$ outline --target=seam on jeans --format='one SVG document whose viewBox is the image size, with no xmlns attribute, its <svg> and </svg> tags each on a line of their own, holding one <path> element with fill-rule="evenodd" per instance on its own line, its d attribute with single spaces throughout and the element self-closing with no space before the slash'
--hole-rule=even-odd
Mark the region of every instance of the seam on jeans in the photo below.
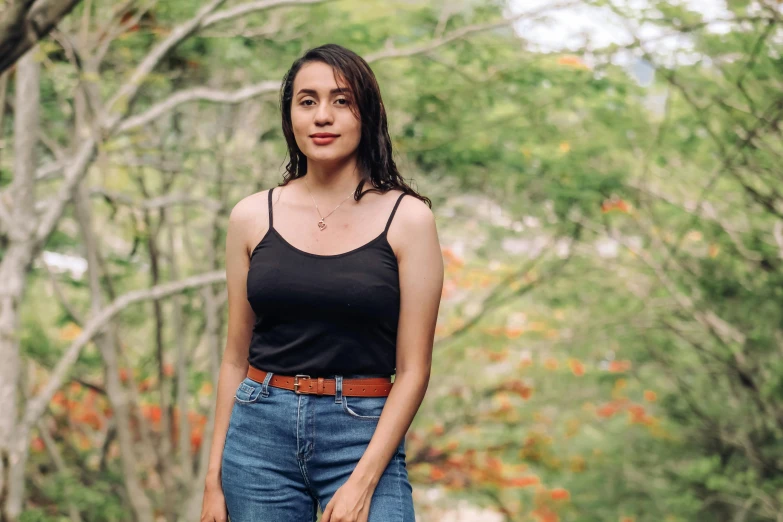
<svg viewBox="0 0 783 522">
<path fill-rule="evenodd" d="M 304 462 L 300 460 L 299 463 L 300 471 L 304 479 L 306 487 L 307 487 L 308 491 L 312 497 L 313 493 L 312 489 L 307 472 L 306 467 Z"/>
<path fill-rule="evenodd" d="M 313 411 L 311 414 L 311 420 L 312 430 L 311 443 L 309 459 L 313 457 L 315 450 L 316 439 L 315 428 L 316 422 L 315 424 L 316 404 L 314 400 L 312 407 Z"/>
<path fill-rule="evenodd" d="M 297 456 L 298 458 L 300 453 L 299 430 L 300 426 L 299 421 L 300 423 L 301 400 L 301 394 L 297 400 L 297 418 L 296 429 L 297 451 Z"/>
<path fill-rule="evenodd" d="M 309 477 L 308 476 L 303 461 L 297 458 L 297 462 L 299 466 L 300 470 L 305 482 L 307 492 L 311 499 L 314 501 L 313 506 L 314 508 L 312 514 L 311 522 L 316 522 L 317 518 L 317 510 L 320 506 L 320 503 L 317 497 L 314 493 L 310 485 Z"/>
<path fill-rule="evenodd" d="M 300 468 L 300 471 L 304 479 L 305 483 L 308 493 L 316 502 L 320 507 L 320 503 L 311 485 L 307 472 L 305 462 L 301 460 L 297 460 Z"/>
<path fill-rule="evenodd" d="M 403 507 L 403 502 L 404 502 L 401 485 L 402 481 L 402 475 L 400 469 L 399 461 L 397 460 L 396 457 L 392 459 L 396 464 L 396 471 L 398 479 L 397 482 L 399 497 L 398 507 L 399 507 L 401 514 L 400 521 L 405 522 L 404 518 L 405 516 L 405 511 Z"/>
</svg>

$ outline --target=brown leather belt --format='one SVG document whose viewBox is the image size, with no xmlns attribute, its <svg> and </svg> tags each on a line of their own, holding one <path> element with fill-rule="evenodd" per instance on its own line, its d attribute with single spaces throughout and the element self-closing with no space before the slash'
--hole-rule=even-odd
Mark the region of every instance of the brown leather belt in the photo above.
<svg viewBox="0 0 783 522">
<path fill-rule="evenodd" d="M 269 382 L 270 386 L 291 390 L 298 394 L 335 395 L 336 391 L 336 379 L 315 378 L 305 375 L 287 376 L 274 373 Z M 383 397 L 389 395 L 393 385 L 389 377 L 380 377 L 376 378 L 343 379 L 342 394 L 348 396 Z M 262 384 L 268 372 L 249 366 L 247 377 Z"/>
</svg>

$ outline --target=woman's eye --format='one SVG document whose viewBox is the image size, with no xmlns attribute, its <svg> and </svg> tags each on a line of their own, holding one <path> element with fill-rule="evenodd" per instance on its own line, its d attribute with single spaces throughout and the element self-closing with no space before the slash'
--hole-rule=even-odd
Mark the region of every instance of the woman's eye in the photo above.
<svg viewBox="0 0 783 522">
<path fill-rule="evenodd" d="M 345 99 L 338 99 L 335 101 L 342 102 L 346 102 L 342 104 L 340 105 L 349 105 L 349 100 Z M 309 102 L 313 102 L 313 100 L 307 99 L 305 100 L 304 100 L 299 104 L 308 106 L 310 105 L 306 105 L 308 101 Z"/>
</svg>

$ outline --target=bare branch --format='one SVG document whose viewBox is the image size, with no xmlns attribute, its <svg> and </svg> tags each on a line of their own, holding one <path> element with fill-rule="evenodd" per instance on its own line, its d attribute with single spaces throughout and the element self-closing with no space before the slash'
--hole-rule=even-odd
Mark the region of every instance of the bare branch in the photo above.
<svg viewBox="0 0 783 522">
<path fill-rule="evenodd" d="M 779 253 L 782 260 L 783 258 L 783 221 L 779 220 L 775 222 L 773 230 L 773 234 L 775 238 L 777 244 L 779 248 Z"/>
<path fill-rule="evenodd" d="M 48 180 L 53 179 L 59 175 L 62 171 L 65 166 L 66 162 L 60 161 L 56 161 L 47 164 L 37 169 L 35 176 L 36 182 Z"/>
<path fill-rule="evenodd" d="M 100 125 L 108 136 L 127 112 L 143 81 L 168 52 L 198 29 L 206 16 L 219 7 L 226 0 L 213 0 L 201 8 L 193 18 L 173 29 L 169 36 L 154 48 L 142 61 L 136 69 L 129 80 L 106 105 L 109 113 L 104 115 Z M 37 235 L 39 246 L 44 242 L 56 225 L 75 188 L 83 177 L 96 151 L 98 138 L 90 134 L 83 141 L 65 170 L 64 179 L 51 206 L 38 224 Z"/>
<path fill-rule="evenodd" d="M 576 216 L 571 218 L 577 223 L 599 234 L 607 232 L 617 241 L 645 263 L 653 272 L 661 283 L 681 308 L 690 312 L 697 321 L 709 330 L 715 332 L 718 336 L 732 351 L 739 363 L 744 364 L 744 355 L 735 347 L 744 345 L 746 337 L 740 330 L 727 322 L 710 310 L 700 310 L 691 297 L 681 292 L 662 267 L 655 262 L 648 252 L 639 249 L 620 236 L 591 223 L 584 218 Z"/>
<path fill-rule="evenodd" d="M 389 58 L 406 57 L 427 52 L 453 41 L 458 40 L 473 33 L 481 32 L 504 27 L 512 27 L 514 22 L 524 18 L 528 18 L 532 19 L 540 13 L 565 7 L 574 5 L 578 2 L 565 2 L 561 4 L 549 5 L 537 11 L 527 11 L 516 15 L 510 18 L 498 22 L 486 24 L 475 24 L 462 27 L 443 37 L 434 38 L 430 41 L 423 44 L 401 49 L 396 48 L 391 45 L 381 51 L 364 56 L 367 63 Z"/>
<path fill-rule="evenodd" d="M 41 256 L 40 259 L 42 265 L 47 274 L 52 285 L 52 288 L 58 301 L 68 315 L 72 318 L 74 322 L 80 325 L 83 323 L 83 319 L 77 310 L 73 307 L 64 294 L 56 277 L 52 271 L 49 265 L 45 260 L 45 256 Z"/>
<path fill-rule="evenodd" d="M 126 0 L 123 4 L 115 6 L 109 24 L 97 33 L 105 35 L 103 39 L 91 59 L 92 65 L 91 70 L 99 70 L 101 63 L 112 43 L 121 33 L 139 22 L 148 11 L 153 7 L 156 2 L 152 0 L 148 5 L 140 7 L 133 15 L 123 22 L 121 16 L 124 13 L 135 3 L 135 0 Z"/>
<path fill-rule="evenodd" d="M 720 218 L 718 214 L 709 202 L 702 200 L 697 203 L 687 201 L 682 203 L 678 201 L 672 196 L 657 188 L 653 188 L 649 186 L 644 186 L 632 180 L 629 185 L 656 198 L 680 209 L 690 214 L 710 221 L 718 225 L 727 235 L 741 254 L 747 259 L 754 262 L 759 262 L 763 260 L 763 256 L 748 249 L 744 244 L 738 234 L 748 231 L 732 225 L 730 225 Z"/>
<path fill-rule="evenodd" d="M 165 100 L 153 106 L 143 113 L 127 119 L 117 128 L 117 132 L 122 133 L 142 126 L 151 122 L 165 113 L 182 104 L 193 101 L 208 101 L 218 103 L 237 104 L 265 93 L 277 92 L 280 87 L 280 81 L 264 81 L 253 85 L 247 86 L 232 92 L 228 92 L 202 87 L 198 87 L 177 92 Z"/>
<path fill-rule="evenodd" d="M 38 224 L 36 235 L 39 249 L 54 229 L 61 216 L 66 204 L 70 201 L 73 191 L 86 172 L 96 150 L 96 138 L 88 135 L 82 142 L 76 153 L 65 167 L 64 179 L 52 201 L 52 204 L 41 218 Z"/>
<path fill-rule="evenodd" d="M 0 234 L 7 234 L 10 236 L 13 232 L 14 228 L 12 225 L 12 218 L 8 209 L 4 202 L 2 197 L 0 197 Z"/>
<path fill-rule="evenodd" d="M 16 0 L 9 2 L 3 2 L 7 5 L 0 18 L 0 73 L 11 67 L 15 62 L 45 36 L 78 4 L 80 0 L 38 0 L 37 2 L 29 0 Z"/>
<path fill-rule="evenodd" d="M 129 292 L 119 297 L 111 304 L 90 318 L 80 334 L 65 351 L 62 357 L 55 366 L 46 385 L 28 404 L 18 434 L 21 439 L 26 439 L 30 430 L 46 409 L 53 395 L 62 384 L 69 370 L 78 358 L 82 348 L 111 321 L 113 317 L 132 304 L 145 301 L 161 299 L 186 290 L 225 281 L 225 271 L 214 271 L 187 278 L 183 280 L 165 283 L 151 288 Z"/>
<path fill-rule="evenodd" d="M 483 318 L 489 313 L 507 303 L 512 299 L 523 295 L 540 286 L 543 282 L 547 282 L 555 278 L 565 267 L 570 260 L 570 255 L 564 259 L 555 264 L 554 268 L 545 276 L 539 277 L 518 289 L 508 292 L 509 286 L 527 274 L 537 265 L 543 261 L 545 253 L 549 251 L 553 240 L 549 240 L 547 245 L 541 249 L 541 254 L 531 260 L 524 266 L 508 275 L 495 286 L 481 303 L 480 310 L 454 330 L 435 340 L 438 345 L 454 339 L 468 332 Z"/>
<path fill-rule="evenodd" d="M 116 192 L 109 191 L 100 187 L 94 187 L 89 190 L 90 195 L 101 195 L 113 202 L 119 202 L 129 206 L 148 210 L 168 207 L 180 204 L 196 204 L 210 209 L 216 211 L 224 207 L 220 202 L 211 198 L 203 197 L 194 197 L 184 193 L 171 193 L 163 196 L 136 201 L 130 196 Z"/>
<path fill-rule="evenodd" d="M 70 475 L 66 464 L 59 450 L 55 441 L 51 435 L 48 426 L 41 418 L 37 423 L 37 427 L 41 437 L 58 473 L 64 481 L 64 488 L 67 496 L 72 494 L 73 484 L 69 479 Z M 77 508 L 69 496 L 67 502 L 70 518 L 72 522 L 83 522 Z"/>
<path fill-rule="evenodd" d="M 261 0 L 243 3 L 205 17 L 201 27 L 205 28 L 221 22 L 243 16 L 253 12 L 265 10 L 275 7 L 324 3 L 333 0 Z"/>
<path fill-rule="evenodd" d="M 165 100 L 155 105 L 143 113 L 126 119 L 117 128 L 118 132 L 123 132 L 137 128 L 150 122 L 181 104 L 197 100 L 233 104 L 239 103 L 268 92 L 278 92 L 281 82 L 268 80 L 230 92 L 200 87 L 186 90 L 175 93 Z M 509 26 L 521 18 L 532 18 L 546 11 L 575 4 L 575 2 L 565 2 L 560 4 L 533 11 L 528 11 L 497 23 L 470 25 L 459 29 L 444 37 L 438 37 L 425 44 L 402 49 L 397 49 L 390 45 L 381 51 L 365 56 L 365 60 L 369 63 L 388 58 L 405 57 L 425 53 L 453 41 L 474 33 Z M 253 2 L 248 2 L 206 17 L 201 25 L 202 28 L 255 11 L 283 5 L 309 4 L 322 3 L 329 0 L 264 0 Z"/>
<path fill-rule="evenodd" d="M 128 80 L 109 101 L 106 106 L 109 113 L 102 123 L 107 134 L 111 134 L 136 97 L 141 86 L 146 77 L 154 70 L 162 59 L 173 49 L 183 41 L 196 32 L 202 25 L 206 17 L 220 6 L 226 0 L 212 0 L 200 9 L 194 17 L 174 28 L 168 36 L 150 51 L 136 68 Z"/>
<path fill-rule="evenodd" d="M 190 20 L 174 28 L 168 36 L 154 48 L 142 61 L 133 73 L 126 84 L 115 94 L 107 104 L 110 113 L 104 121 L 103 126 L 107 133 L 112 135 L 135 98 L 144 80 L 155 68 L 158 64 L 171 50 L 197 31 L 223 21 L 231 19 L 257 11 L 279 6 L 312 4 L 321 3 L 329 0 L 268 0 L 244 3 L 217 13 L 213 13 L 226 0 L 213 0 L 205 6 Z M 116 111 L 113 115 L 110 111 Z"/>
</svg>

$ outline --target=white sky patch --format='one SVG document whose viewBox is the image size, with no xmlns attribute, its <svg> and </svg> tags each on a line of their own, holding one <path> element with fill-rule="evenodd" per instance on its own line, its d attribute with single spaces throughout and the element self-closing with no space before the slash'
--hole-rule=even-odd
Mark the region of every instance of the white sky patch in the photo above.
<svg viewBox="0 0 783 522">
<path fill-rule="evenodd" d="M 630 45 L 633 41 L 629 27 L 645 44 L 645 49 L 656 57 L 656 61 L 668 65 L 675 63 L 692 63 L 701 57 L 693 52 L 693 45 L 687 36 L 673 32 L 668 33 L 651 23 L 639 24 L 632 20 L 622 18 L 606 7 L 595 7 L 579 1 L 572 2 L 566 7 L 555 7 L 565 2 L 548 0 L 509 0 L 509 16 L 525 13 L 547 13 L 532 20 L 522 19 L 514 23 L 516 33 L 527 42 L 528 49 L 533 52 L 575 52 L 581 50 L 596 50 L 611 44 Z M 702 14 L 709 23 L 705 30 L 723 34 L 728 31 L 729 25 L 721 20 L 731 19 L 733 15 L 727 10 L 725 0 L 683 0 L 676 2 Z M 647 0 L 614 0 L 619 9 L 638 12 L 649 10 L 649 16 L 655 13 Z M 618 64 L 635 62 L 641 55 L 637 53 L 619 53 L 613 61 Z"/>
</svg>

